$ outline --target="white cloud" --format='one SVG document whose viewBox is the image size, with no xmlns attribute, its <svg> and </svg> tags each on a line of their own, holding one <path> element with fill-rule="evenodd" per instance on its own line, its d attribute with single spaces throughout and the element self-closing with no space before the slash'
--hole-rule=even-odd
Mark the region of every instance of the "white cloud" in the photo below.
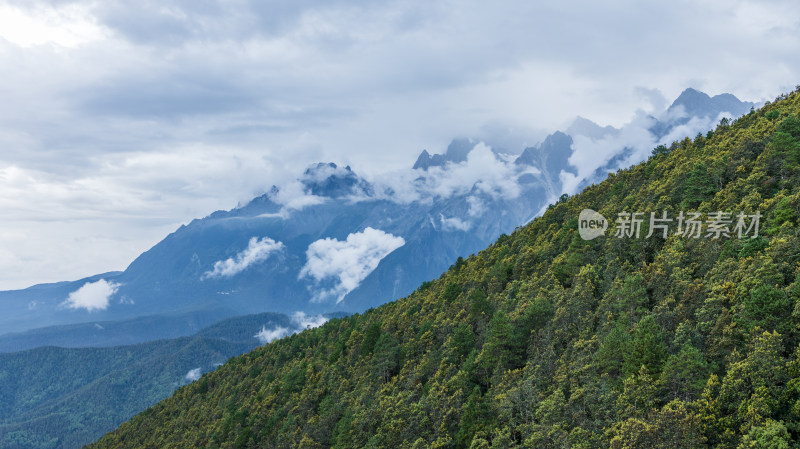
<svg viewBox="0 0 800 449">
<path fill-rule="evenodd" d="M 39 7 L 34 15 L 24 9 L 6 5 L 0 5 L 0 38 L 23 47 L 30 47 L 35 45 L 54 44 L 64 47 L 73 48 L 85 43 L 98 40 L 104 38 L 106 34 L 103 28 L 96 25 L 87 8 L 82 5 L 73 4 L 58 8 L 48 7 Z"/>
<path fill-rule="evenodd" d="M 639 111 L 632 121 L 628 123 L 617 132 L 607 134 L 598 139 L 580 135 L 574 136 L 572 147 L 574 151 L 569 159 L 569 163 L 577 168 L 577 176 L 567 173 L 562 173 L 562 181 L 564 181 L 564 192 L 572 194 L 580 181 L 589 176 L 598 168 L 602 166 L 626 147 L 634 150 L 637 154 L 655 147 L 656 138 L 649 130 L 655 123 L 655 119 L 642 111 Z"/>
<path fill-rule="evenodd" d="M 187 381 L 192 382 L 198 380 L 201 376 L 201 369 L 200 367 L 189 370 L 184 377 Z"/>
<path fill-rule="evenodd" d="M 484 203 L 479 197 L 473 196 L 469 196 L 467 199 L 469 205 L 468 214 L 472 217 L 477 217 L 481 216 L 484 212 L 486 208 Z"/>
<path fill-rule="evenodd" d="M 561 171 L 560 176 L 564 193 L 574 194 L 583 180 L 591 175 L 598 168 L 603 166 L 620 153 L 623 149 L 627 149 L 628 155 L 609 168 L 610 172 L 641 162 L 651 155 L 653 148 L 659 145 L 669 145 L 686 137 L 694 138 L 698 133 L 704 133 L 713 128 L 723 117 L 732 118 L 731 113 L 722 113 L 715 117 L 693 117 L 683 124 L 674 126 L 669 133 L 659 138 L 649 130 L 657 121 L 653 116 L 640 110 L 631 121 L 618 130 L 605 134 L 599 138 L 582 135 L 573 136 L 573 152 L 568 161 L 578 169 L 577 175 Z M 663 123 L 687 116 L 682 105 L 673 109 L 664 111 L 653 111 Z M 653 104 L 663 105 L 656 97 Z"/>
<path fill-rule="evenodd" d="M 465 194 L 475 186 L 481 191 L 494 197 L 515 198 L 520 194 L 520 188 L 516 181 L 516 167 L 511 163 L 500 159 L 493 153 L 490 147 L 482 142 L 478 142 L 469 154 L 466 162 L 459 164 L 448 164 L 446 171 L 436 166 L 424 179 L 425 183 L 423 189 L 442 197 L 448 197 L 454 194 Z"/>
<path fill-rule="evenodd" d="M 300 210 L 306 207 L 324 203 L 326 199 L 306 192 L 303 184 L 299 181 L 295 180 L 281 186 L 279 190 L 273 195 L 271 195 L 271 199 L 277 203 L 284 206 L 284 210 L 281 211 L 282 214 L 286 214 L 292 210 Z"/>
<path fill-rule="evenodd" d="M 686 137 L 694 138 L 699 133 L 704 133 L 708 130 L 713 128 L 722 118 L 733 119 L 732 113 L 727 112 L 722 112 L 716 117 L 693 117 L 686 123 L 675 127 L 666 135 L 659 140 L 656 144 L 670 145 L 672 142 L 679 141 Z"/>
<path fill-rule="evenodd" d="M 462 220 L 457 217 L 447 218 L 442 214 L 440 214 L 440 218 L 442 226 L 444 230 L 452 231 L 457 230 L 466 232 L 471 228 L 472 224 L 471 222 Z"/>
<path fill-rule="evenodd" d="M 390 234 L 367 226 L 362 232 L 349 234 L 345 241 L 329 238 L 318 240 L 310 244 L 306 252 L 307 260 L 299 275 L 299 279 L 310 277 L 317 283 L 332 279 L 335 285 L 331 288 L 318 290 L 313 299 L 315 301 L 323 301 L 329 298 L 336 298 L 337 304 L 378 266 L 379 262 L 390 253 L 405 244 L 405 240 L 401 237 Z"/>
<path fill-rule="evenodd" d="M 263 325 L 260 331 L 254 335 L 262 344 L 266 344 L 278 339 L 282 338 L 290 333 L 288 328 L 278 326 L 272 329 L 267 329 Z"/>
<path fill-rule="evenodd" d="M 83 308 L 90 312 L 96 310 L 105 310 L 109 304 L 110 297 L 115 294 L 118 289 L 120 284 L 101 279 L 95 282 L 87 282 L 77 290 L 69 294 L 67 300 L 62 304 L 67 307 L 74 309 Z"/>
<path fill-rule="evenodd" d="M 328 321 L 328 319 L 322 315 L 308 315 L 301 311 L 296 311 L 292 316 L 292 321 L 297 325 L 300 330 L 318 327 L 322 325 Z"/>
<path fill-rule="evenodd" d="M 308 329 L 317 327 L 322 325 L 329 320 L 322 315 L 308 315 L 301 311 L 297 311 L 292 315 L 291 320 L 295 327 L 292 329 L 278 325 L 268 330 L 264 325 L 259 332 L 254 335 L 262 344 L 266 344 L 289 335 Z"/>
<path fill-rule="evenodd" d="M 445 167 L 434 166 L 425 171 L 408 169 L 398 170 L 376 176 L 372 181 L 375 185 L 379 196 L 383 195 L 388 199 L 402 203 L 417 201 L 427 201 L 435 197 L 446 198 L 455 195 L 464 195 L 470 193 L 473 189 L 496 198 L 514 199 L 522 192 L 516 180 L 520 173 L 512 158 L 497 156 L 485 142 L 477 142 L 469 153 L 466 161 L 459 163 L 448 162 Z M 531 172 L 538 174 L 538 170 L 531 168 Z M 480 207 L 476 202 L 475 207 Z"/>
<path fill-rule="evenodd" d="M 267 237 L 260 238 L 252 237 L 249 241 L 247 248 L 238 253 L 233 257 L 215 262 L 212 270 L 205 272 L 203 278 L 212 278 L 231 277 L 243 271 L 250 266 L 261 262 L 265 260 L 274 252 L 283 250 L 284 246 L 282 242 L 277 242 Z"/>
</svg>

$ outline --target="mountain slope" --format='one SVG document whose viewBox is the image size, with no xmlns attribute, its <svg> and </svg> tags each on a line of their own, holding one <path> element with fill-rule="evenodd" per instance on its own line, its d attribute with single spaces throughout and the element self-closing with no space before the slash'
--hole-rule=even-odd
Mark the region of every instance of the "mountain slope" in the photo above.
<svg viewBox="0 0 800 449">
<path fill-rule="evenodd" d="M 731 124 L 723 121 L 713 133 L 655 149 L 651 158 L 551 207 L 544 215 L 465 261 L 459 261 L 437 281 L 424 284 L 407 298 L 277 341 L 233 360 L 135 418 L 90 447 L 337 447 L 487 448 L 534 447 L 618 448 L 791 447 L 800 437 L 800 246 L 800 89 Z M 640 238 L 615 238 L 614 218 L 624 211 L 667 212 L 673 218 L 681 211 L 720 212 L 762 214 L 760 237 L 691 238 L 675 235 L 645 237 L 650 223 L 645 223 Z M 589 207 L 612 219 L 606 236 L 587 241 L 578 236 L 578 215 Z"/>
</svg>

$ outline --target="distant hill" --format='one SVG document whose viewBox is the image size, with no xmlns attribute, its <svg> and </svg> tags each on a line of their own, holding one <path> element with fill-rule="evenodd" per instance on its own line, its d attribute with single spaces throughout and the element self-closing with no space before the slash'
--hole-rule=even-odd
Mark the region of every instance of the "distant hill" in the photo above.
<svg viewBox="0 0 800 449">
<path fill-rule="evenodd" d="M 204 308 L 197 312 L 188 312 L 180 314 L 147 316 L 117 321 L 100 321 L 38 328 L 21 332 L 0 335 L 0 352 L 16 352 L 43 346 L 53 346 L 79 348 L 84 347 L 104 347 L 128 345 L 149 341 L 174 338 L 191 335 L 203 328 L 233 315 L 233 311 L 229 309 Z"/>
<path fill-rule="evenodd" d="M 94 440 L 126 420 L 169 395 L 177 388 L 214 369 L 231 357 L 248 351 L 266 342 L 323 322 L 326 317 L 294 316 L 267 313 L 223 320 L 188 337 L 156 341 L 135 345 L 98 348 L 63 348 L 51 346 L 0 355 L 0 445 L 3 449 L 77 448 Z"/>
</svg>

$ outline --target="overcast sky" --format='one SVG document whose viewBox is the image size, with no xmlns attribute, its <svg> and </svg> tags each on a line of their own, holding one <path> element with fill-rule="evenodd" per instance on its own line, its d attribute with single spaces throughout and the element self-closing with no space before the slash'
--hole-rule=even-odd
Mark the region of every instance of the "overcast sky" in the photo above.
<svg viewBox="0 0 800 449">
<path fill-rule="evenodd" d="M 420 151 L 442 152 L 453 137 L 472 136 L 519 151 L 581 115 L 604 125 L 621 126 L 634 117 L 636 110 L 658 111 L 690 85 L 711 94 L 730 92 L 747 101 L 763 101 L 793 89 L 800 81 L 800 4 L 796 1 L 643 1 L 479 2 L 420 1 L 98 0 L 5 0 L 0 3 L 0 289 L 21 288 L 35 283 L 67 280 L 126 267 L 134 258 L 181 224 L 219 209 L 227 209 L 299 174 L 304 167 L 319 160 L 351 165 L 356 172 L 370 176 L 412 164 Z"/>
</svg>

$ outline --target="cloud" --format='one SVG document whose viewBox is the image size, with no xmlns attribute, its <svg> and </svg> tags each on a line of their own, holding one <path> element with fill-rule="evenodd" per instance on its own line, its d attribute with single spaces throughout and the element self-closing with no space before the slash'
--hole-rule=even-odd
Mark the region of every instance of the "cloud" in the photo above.
<svg viewBox="0 0 800 449">
<path fill-rule="evenodd" d="M 322 315 L 316 315 L 314 316 L 308 315 L 301 311 L 296 311 L 292 316 L 292 321 L 301 330 L 318 327 L 322 325 L 328 321 L 328 318 Z"/>
<path fill-rule="evenodd" d="M 85 5 L 73 4 L 61 8 L 47 7 L 40 7 L 37 12 L 38 17 L 31 17 L 24 9 L 16 8 L 10 5 L 0 5 L 0 38 L 25 48 L 48 44 L 62 46 L 68 48 L 74 48 L 92 41 L 105 37 L 104 29 L 88 19 L 88 9 Z"/>
<path fill-rule="evenodd" d="M 440 218 L 443 230 L 452 231 L 456 230 L 465 232 L 469 230 L 472 226 L 471 222 L 466 221 L 462 220 L 457 217 L 447 218 L 442 214 L 440 214 Z"/>
<path fill-rule="evenodd" d="M 379 262 L 390 253 L 405 244 L 405 240 L 401 237 L 390 234 L 367 226 L 362 232 L 349 234 L 345 241 L 329 238 L 318 240 L 310 244 L 306 252 L 307 260 L 299 275 L 299 279 L 311 278 L 318 284 L 324 281 L 332 280 L 334 285 L 330 288 L 318 290 L 312 301 L 320 302 L 330 298 L 336 298 L 337 304 L 378 266 Z"/>
<path fill-rule="evenodd" d="M 253 336 L 259 340 L 262 345 L 295 333 L 308 329 L 317 327 L 322 325 L 329 320 L 322 315 L 308 315 L 301 311 L 296 311 L 291 318 L 291 322 L 295 325 L 293 329 L 281 326 L 276 326 L 268 330 L 264 325 L 261 330 Z"/>
<path fill-rule="evenodd" d="M 665 110 L 669 104 L 667 100 L 659 89 L 655 88 L 647 88 L 640 86 L 634 87 L 634 92 L 647 100 L 649 108 L 645 109 L 652 113 L 660 113 Z"/>
<path fill-rule="evenodd" d="M 444 167 L 434 166 L 425 171 L 405 169 L 382 174 L 374 177 L 373 182 L 378 195 L 400 203 L 409 203 L 415 201 L 429 201 L 433 198 L 446 198 L 456 195 L 464 195 L 472 193 L 482 193 L 495 198 L 513 199 L 520 195 L 521 191 L 517 178 L 526 172 L 513 163 L 513 157 L 498 155 L 485 142 L 477 142 L 469 153 L 466 161 L 458 163 L 448 162 Z M 481 206 L 478 201 L 473 200 L 475 205 L 471 207 L 476 214 Z M 531 167 L 525 168 L 532 173 L 539 173 L 538 169 Z"/>
<path fill-rule="evenodd" d="M 600 139 L 582 135 L 573 136 L 573 153 L 569 158 L 569 163 L 577 169 L 577 175 L 562 172 L 561 177 L 564 193 L 574 193 L 580 182 L 590 176 L 598 168 L 604 165 L 626 148 L 633 149 L 636 155 L 653 149 L 656 138 L 649 130 L 656 123 L 656 119 L 642 111 L 638 111 L 635 117 L 628 123 L 616 132 L 604 134 Z"/>
<path fill-rule="evenodd" d="M 656 111 L 654 116 L 639 109 L 632 120 L 619 129 L 605 134 L 598 138 L 584 135 L 573 135 L 573 152 L 568 161 L 577 168 L 578 173 L 574 174 L 561 171 L 560 176 L 563 185 L 562 193 L 574 194 L 585 179 L 590 178 L 597 169 L 611 163 L 607 169 L 608 173 L 641 162 L 651 155 L 653 148 L 659 145 L 669 145 L 688 136 L 692 138 L 699 133 L 704 133 L 713 128 L 723 117 L 732 118 L 731 113 L 723 113 L 716 117 L 693 117 L 686 122 L 673 127 L 666 135 L 659 137 L 651 131 L 657 120 L 667 123 L 673 123 L 677 119 L 688 116 L 681 105 L 672 109 Z M 653 98 L 653 104 L 663 106 L 657 92 L 647 91 L 648 95 Z"/>
<path fill-rule="evenodd" d="M 187 381 L 192 382 L 198 380 L 201 376 L 201 369 L 200 367 L 189 370 L 184 377 Z"/>
<path fill-rule="evenodd" d="M 88 282 L 74 292 L 70 293 L 67 299 L 62 305 L 74 309 L 78 309 L 83 308 L 90 312 L 97 310 L 105 310 L 109 305 L 110 297 L 116 293 L 120 284 L 101 279 L 95 282 Z"/>
<path fill-rule="evenodd" d="M 254 335 L 262 344 L 266 344 L 278 339 L 282 338 L 290 333 L 288 328 L 278 326 L 272 329 L 267 329 L 263 325 L 260 331 Z"/>
<path fill-rule="evenodd" d="M 481 198 L 474 196 L 469 196 L 467 199 L 469 205 L 468 214 L 472 217 L 478 217 L 482 215 L 485 211 L 486 207 Z"/>
<path fill-rule="evenodd" d="M 267 237 L 260 238 L 252 237 L 249 241 L 247 248 L 238 253 L 233 257 L 215 262 L 212 270 L 205 272 L 202 277 L 203 279 L 210 278 L 214 278 L 231 277 L 245 270 L 250 266 L 261 262 L 265 260 L 274 252 L 283 250 L 284 246 L 282 242 L 277 242 Z"/>
<path fill-rule="evenodd" d="M 275 203 L 285 206 L 280 213 L 283 216 L 288 216 L 288 213 L 293 210 L 300 210 L 306 207 L 312 206 L 324 203 L 326 199 L 323 197 L 317 196 L 307 192 L 304 184 L 298 180 L 294 180 L 283 185 L 279 188 L 277 192 L 271 194 L 270 197 Z"/>
</svg>

